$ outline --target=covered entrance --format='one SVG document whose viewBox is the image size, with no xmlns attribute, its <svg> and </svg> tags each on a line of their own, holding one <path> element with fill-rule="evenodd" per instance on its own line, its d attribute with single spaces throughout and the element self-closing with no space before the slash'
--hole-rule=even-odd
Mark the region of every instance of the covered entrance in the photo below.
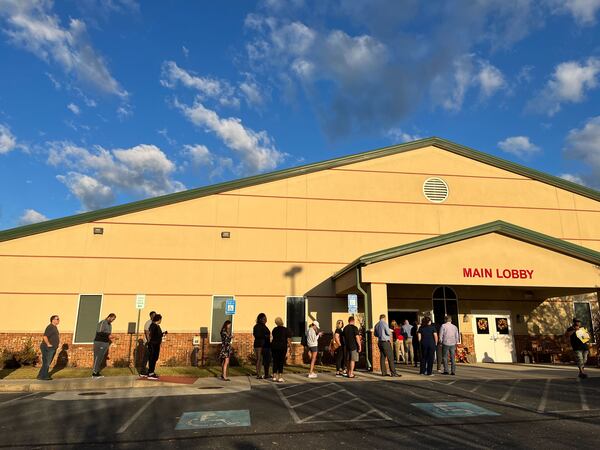
<svg viewBox="0 0 600 450">
<path fill-rule="evenodd" d="M 408 314 L 419 319 L 428 315 L 436 322 L 442 322 L 444 316 L 450 316 L 460 332 L 462 343 L 468 350 L 472 361 L 483 362 L 516 362 L 523 359 L 522 355 L 533 350 L 534 342 L 549 338 L 559 341 L 574 316 L 572 296 L 591 295 L 597 304 L 597 291 L 600 284 L 600 253 L 571 243 L 500 221 L 364 255 L 333 276 L 337 294 L 362 293 L 365 299 L 365 318 L 367 329 L 371 329 L 382 313 L 397 321 Z M 373 355 L 373 364 L 377 366 L 378 355 Z"/>
</svg>

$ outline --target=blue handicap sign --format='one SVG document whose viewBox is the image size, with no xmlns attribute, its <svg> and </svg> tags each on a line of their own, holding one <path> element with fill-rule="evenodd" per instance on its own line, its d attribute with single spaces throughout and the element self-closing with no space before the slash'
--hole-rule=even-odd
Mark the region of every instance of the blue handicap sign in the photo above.
<svg viewBox="0 0 600 450">
<path fill-rule="evenodd" d="M 438 402 L 434 403 L 412 403 L 410 404 L 436 417 L 446 418 L 449 417 L 464 417 L 487 416 L 496 416 L 500 414 L 478 406 L 468 402 Z"/>
<path fill-rule="evenodd" d="M 207 411 L 187 412 L 183 414 L 176 426 L 174 430 L 183 430 L 209 428 L 234 427 L 251 426 L 249 410 L 229 410 L 227 411 Z"/>
<path fill-rule="evenodd" d="M 236 312 L 236 303 L 235 299 L 228 299 L 226 300 L 225 311 L 227 315 L 234 315 Z"/>
<path fill-rule="evenodd" d="M 355 294 L 348 294 L 348 313 L 353 314 L 358 312 L 358 296 Z"/>
</svg>

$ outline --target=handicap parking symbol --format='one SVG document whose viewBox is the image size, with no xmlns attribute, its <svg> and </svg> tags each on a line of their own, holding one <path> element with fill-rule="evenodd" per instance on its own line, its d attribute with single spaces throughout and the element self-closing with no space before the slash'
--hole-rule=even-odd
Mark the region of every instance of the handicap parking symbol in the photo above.
<svg viewBox="0 0 600 450">
<path fill-rule="evenodd" d="M 450 417 L 464 417 L 487 416 L 496 416 L 501 414 L 495 412 L 478 406 L 468 402 L 438 402 L 434 403 L 412 403 L 410 404 L 436 417 L 441 417 L 445 418 Z"/>
<path fill-rule="evenodd" d="M 250 426 L 250 417 L 249 410 L 231 410 L 227 411 L 207 411 L 187 412 L 183 414 L 175 428 L 177 430 L 181 430 L 209 428 L 235 427 Z"/>
</svg>

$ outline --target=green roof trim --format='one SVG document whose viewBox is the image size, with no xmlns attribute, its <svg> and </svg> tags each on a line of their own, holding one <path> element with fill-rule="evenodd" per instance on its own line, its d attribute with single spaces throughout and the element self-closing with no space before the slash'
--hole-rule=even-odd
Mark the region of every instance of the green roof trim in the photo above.
<svg viewBox="0 0 600 450">
<path fill-rule="evenodd" d="M 559 239 L 525 228 L 502 221 L 492 222 L 457 231 L 442 235 L 363 255 L 333 275 L 334 280 L 357 267 L 379 262 L 437 247 L 473 238 L 492 233 L 496 233 L 541 247 L 600 266 L 600 252 Z"/>
<path fill-rule="evenodd" d="M 422 148 L 428 146 L 432 146 L 539 181 L 552 185 L 595 200 L 600 202 L 600 192 L 554 176 L 469 148 L 438 137 L 431 137 L 406 143 L 301 166 L 253 176 L 232 181 L 184 191 L 79 214 L 6 230 L 0 232 L 0 242 L 45 232 L 150 209 L 242 188 L 347 165 Z"/>
</svg>

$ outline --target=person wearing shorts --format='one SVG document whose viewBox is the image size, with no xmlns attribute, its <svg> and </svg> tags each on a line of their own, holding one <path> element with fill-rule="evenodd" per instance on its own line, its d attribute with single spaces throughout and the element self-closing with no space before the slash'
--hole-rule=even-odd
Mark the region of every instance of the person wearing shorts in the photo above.
<svg viewBox="0 0 600 450">
<path fill-rule="evenodd" d="M 317 374 L 315 372 L 315 367 L 316 361 L 318 354 L 318 339 L 322 334 L 319 330 L 319 326 L 320 326 L 318 321 L 314 321 L 309 327 L 306 337 L 307 337 L 307 344 L 310 354 L 310 367 L 308 375 L 308 378 L 317 378 Z"/>
<path fill-rule="evenodd" d="M 579 378 L 588 378 L 584 368 L 588 357 L 589 351 L 588 342 L 590 338 L 589 334 L 585 328 L 583 328 L 581 320 L 577 319 L 573 319 L 573 325 L 567 329 L 566 336 L 570 338 L 570 342 L 576 357 L 576 362 L 579 372 Z"/>
<path fill-rule="evenodd" d="M 355 317 L 349 316 L 348 323 L 344 328 L 344 341 L 346 345 L 347 355 L 347 378 L 355 378 L 354 370 L 356 362 L 358 362 L 361 349 L 361 341 L 358 328 L 354 325 L 355 321 Z"/>
</svg>

